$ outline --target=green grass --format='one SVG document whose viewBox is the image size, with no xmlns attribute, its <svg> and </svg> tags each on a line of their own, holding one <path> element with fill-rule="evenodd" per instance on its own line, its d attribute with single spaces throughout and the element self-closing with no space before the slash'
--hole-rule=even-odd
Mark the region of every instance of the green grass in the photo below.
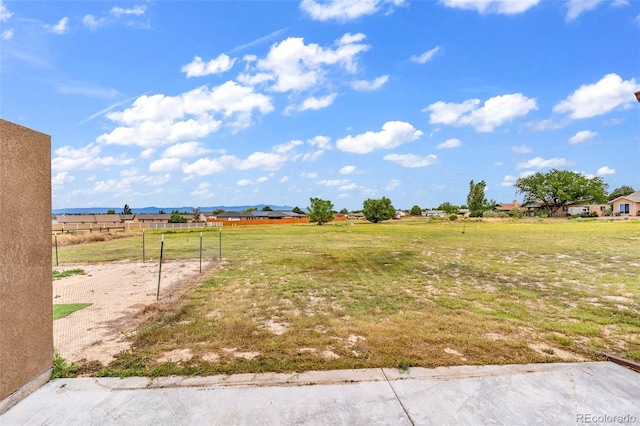
<svg viewBox="0 0 640 426">
<path fill-rule="evenodd" d="M 52 271 L 52 280 L 58 280 L 69 276 L 76 275 L 84 275 L 87 273 L 82 269 L 81 269 L 75 268 L 77 269 L 73 269 L 61 271 L 55 271 L 57 270 Z"/>
<path fill-rule="evenodd" d="M 640 322 L 637 315 L 640 307 L 640 221 L 455 221 L 404 220 L 375 224 L 259 226 L 222 228 L 222 245 L 225 264 L 175 304 L 158 310 L 158 314 L 139 329 L 131 351 L 123 352 L 101 375 L 203 374 L 357 368 L 521 363 L 558 361 L 557 350 L 536 351 L 529 345 L 537 344 L 591 358 L 590 353 L 581 348 L 595 349 L 640 361 Z M 106 261 L 141 258 L 141 237 L 63 248 L 60 258 L 63 262 Z M 200 230 L 165 235 L 165 258 L 176 259 L 198 257 Z M 204 230 L 205 258 L 217 258 L 219 229 Z M 191 351 L 190 361 L 160 361 L 161 357 L 178 349 Z M 161 233 L 146 232 L 147 247 L 159 246 Z M 147 251 L 147 259 L 154 259 L 152 250 Z"/>
<path fill-rule="evenodd" d="M 91 305 L 91 303 L 77 303 L 73 304 L 53 304 L 53 320 L 55 320 L 69 315 L 74 312 L 85 308 Z"/>
</svg>

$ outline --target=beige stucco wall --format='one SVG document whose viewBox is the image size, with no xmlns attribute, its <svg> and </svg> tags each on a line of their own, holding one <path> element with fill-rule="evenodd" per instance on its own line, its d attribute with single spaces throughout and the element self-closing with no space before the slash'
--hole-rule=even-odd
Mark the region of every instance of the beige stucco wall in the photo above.
<svg viewBox="0 0 640 426">
<path fill-rule="evenodd" d="M 613 202 L 613 215 L 620 215 L 620 204 L 629 204 L 630 210 L 628 215 L 624 213 L 624 216 L 640 216 L 640 203 L 630 200 L 622 198 Z"/>
<path fill-rule="evenodd" d="M 51 248 L 51 137 L 29 129 L 0 119 L 0 212 L 3 222 L 12 225 L 0 228 L 0 338 L 0 403 L 11 399 L 36 379 L 44 377 L 52 367 L 53 347 Z"/>
</svg>

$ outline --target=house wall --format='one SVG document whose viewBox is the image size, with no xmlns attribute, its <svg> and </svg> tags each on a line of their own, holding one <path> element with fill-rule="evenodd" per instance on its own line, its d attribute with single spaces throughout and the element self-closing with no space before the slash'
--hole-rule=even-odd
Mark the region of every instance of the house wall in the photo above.
<svg viewBox="0 0 640 426">
<path fill-rule="evenodd" d="M 629 212 L 628 216 L 640 216 L 640 203 L 622 198 L 613 202 L 613 215 L 620 215 L 620 204 L 629 204 L 630 206 Z"/>
<path fill-rule="evenodd" d="M 51 152 L 49 136 L 0 119 L 0 208 L 4 221 L 13 225 L 4 227 L 0 233 L 0 251 L 2 258 L 0 265 L 0 414 L 5 411 L 39 386 L 49 380 L 53 363 L 52 277 L 51 270 Z"/>
</svg>

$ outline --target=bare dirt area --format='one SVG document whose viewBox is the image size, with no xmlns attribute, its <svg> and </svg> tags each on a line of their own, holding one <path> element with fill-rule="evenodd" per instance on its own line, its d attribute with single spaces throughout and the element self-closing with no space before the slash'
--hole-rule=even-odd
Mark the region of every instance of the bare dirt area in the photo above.
<svg viewBox="0 0 640 426">
<path fill-rule="evenodd" d="M 113 361 L 114 356 L 130 347 L 131 337 L 142 320 L 140 313 L 151 305 L 166 304 L 197 284 L 204 273 L 214 268 L 219 263 L 210 261 L 202 263 L 203 274 L 199 274 L 200 264 L 198 259 L 163 262 L 159 302 L 157 296 L 159 266 L 158 262 L 115 262 L 88 264 L 77 264 L 54 267 L 58 272 L 77 268 L 85 271 L 86 275 L 73 275 L 53 282 L 53 304 L 91 303 L 92 305 L 54 321 L 54 346 L 60 355 L 68 361 L 99 362 L 105 365 Z"/>
</svg>

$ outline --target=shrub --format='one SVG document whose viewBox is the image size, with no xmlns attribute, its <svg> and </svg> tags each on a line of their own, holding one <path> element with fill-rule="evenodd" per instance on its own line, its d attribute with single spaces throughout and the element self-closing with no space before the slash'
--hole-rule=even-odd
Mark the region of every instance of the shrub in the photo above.
<svg viewBox="0 0 640 426">
<path fill-rule="evenodd" d="M 483 218 L 507 218 L 508 214 L 505 212 L 499 212 L 488 210 L 489 211 L 484 211 L 482 215 Z"/>
<path fill-rule="evenodd" d="M 450 222 L 451 221 L 454 221 L 458 219 L 458 215 L 456 214 L 451 214 L 449 217 Z"/>
</svg>

